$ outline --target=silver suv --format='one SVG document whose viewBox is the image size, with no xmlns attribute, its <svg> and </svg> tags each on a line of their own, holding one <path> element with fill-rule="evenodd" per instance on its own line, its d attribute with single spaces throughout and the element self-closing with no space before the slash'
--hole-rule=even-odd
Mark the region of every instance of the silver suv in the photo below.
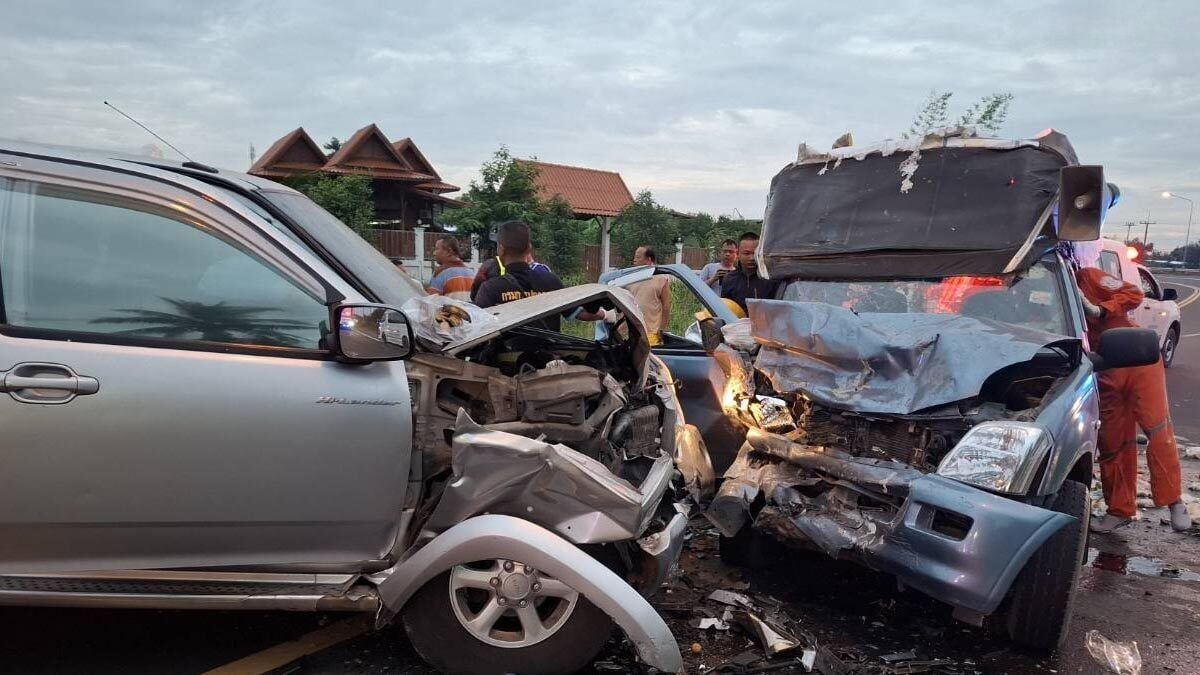
<svg viewBox="0 0 1200 675">
<path fill-rule="evenodd" d="M 0 457 L 0 603 L 16 605 L 375 612 L 381 627 L 400 614 L 415 647 L 433 665 L 446 672 L 568 673 L 590 662 L 618 624 L 646 663 L 669 673 L 682 667 L 677 644 L 646 599 L 679 555 L 688 502 L 712 488 L 713 472 L 698 432 L 685 424 L 668 370 L 649 352 L 638 314 L 626 292 L 603 286 L 582 286 L 497 308 L 483 324 L 440 341 L 414 337 L 412 305 L 423 303 L 424 291 L 348 228 L 299 193 L 271 182 L 207 167 L 0 142 Z M 536 328 L 539 319 L 590 303 L 622 309 L 628 329 L 604 341 L 585 340 Z"/>
</svg>

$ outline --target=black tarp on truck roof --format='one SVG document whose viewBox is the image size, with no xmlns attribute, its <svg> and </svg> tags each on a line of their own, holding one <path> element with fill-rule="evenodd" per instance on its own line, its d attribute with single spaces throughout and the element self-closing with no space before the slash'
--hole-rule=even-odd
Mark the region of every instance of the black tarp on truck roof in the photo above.
<svg viewBox="0 0 1200 675">
<path fill-rule="evenodd" d="M 958 135 L 929 136 L 921 141 L 889 142 L 864 148 L 849 147 L 814 155 L 802 146 L 799 160 L 783 169 L 772 181 L 762 232 L 759 261 L 770 278 L 808 277 L 843 278 L 926 278 L 965 274 L 1003 274 L 1025 267 L 1058 241 L 1053 216 L 1059 191 L 1061 169 L 1076 163 L 1074 152 L 1063 135 L 1054 132 L 1042 141 L 1007 141 Z"/>
</svg>

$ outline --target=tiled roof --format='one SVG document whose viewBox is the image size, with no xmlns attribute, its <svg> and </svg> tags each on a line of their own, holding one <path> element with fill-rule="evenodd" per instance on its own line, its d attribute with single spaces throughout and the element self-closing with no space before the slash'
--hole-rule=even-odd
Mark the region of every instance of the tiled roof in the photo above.
<svg viewBox="0 0 1200 675">
<path fill-rule="evenodd" d="M 371 124 L 355 132 L 328 161 L 323 170 L 328 172 L 367 175 L 375 177 L 427 182 L 438 178 L 413 168 L 396 150 L 375 124 Z"/>
<path fill-rule="evenodd" d="M 300 127 L 280 138 L 253 164 L 248 173 L 266 176 L 286 176 L 309 172 L 320 171 L 326 162 L 326 156 L 302 127 Z"/>
<path fill-rule="evenodd" d="M 539 196 L 544 199 L 560 196 L 571 205 L 572 211 L 578 216 L 616 216 L 633 201 L 632 195 L 619 174 L 615 172 L 555 164 L 530 160 L 515 160 L 524 165 L 531 166 L 537 169 L 535 180 Z"/>
</svg>

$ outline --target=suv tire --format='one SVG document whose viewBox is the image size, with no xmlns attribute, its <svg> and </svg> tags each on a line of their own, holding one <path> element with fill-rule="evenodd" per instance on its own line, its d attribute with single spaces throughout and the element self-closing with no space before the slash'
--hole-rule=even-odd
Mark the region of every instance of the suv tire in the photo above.
<svg viewBox="0 0 1200 675">
<path fill-rule="evenodd" d="M 1161 349 L 1163 366 L 1168 369 L 1172 363 L 1178 348 L 1180 336 L 1180 329 L 1178 325 L 1172 325 L 1169 329 Z"/>
<path fill-rule="evenodd" d="M 405 606 L 403 620 L 406 632 L 414 648 L 422 658 L 440 672 L 458 675 L 492 675 L 496 673 L 518 673 L 522 675 L 550 675 L 575 672 L 587 666 L 600 651 L 611 636 L 613 623 L 609 616 L 581 595 L 569 617 L 553 634 L 541 641 L 526 647 L 505 647 L 488 644 L 480 640 L 463 625 L 451 604 L 451 572 L 446 572 L 436 577 L 421 588 Z"/>
<path fill-rule="evenodd" d="M 1010 605 L 1007 615 L 1007 632 L 1016 645 L 1039 651 L 1052 651 L 1060 645 L 1068 632 L 1072 616 L 1077 584 L 1084 558 L 1091 512 L 1091 496 L 1087 485 L 1066 479 L 1056 495 L 1049 499 L 1045 508 L 1077 518 L 1078 524 L 1060 529 L 1032 555 L 1017 578 L 1010 593 Z"/>
</svg>

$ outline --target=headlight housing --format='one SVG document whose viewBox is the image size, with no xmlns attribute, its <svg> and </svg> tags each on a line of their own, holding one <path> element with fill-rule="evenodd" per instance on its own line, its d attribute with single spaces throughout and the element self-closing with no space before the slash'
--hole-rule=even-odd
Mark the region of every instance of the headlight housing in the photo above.
<svg viewBox="0 0 1200 675">
<path fill-rule="evenodd" d="M 1051 434 L 1043 427 L 1032 423 L 1012 421 L 995 421 L 982 423 L 970 429 L 960 441 L 939 463 L 937 474 L 992 491 L 1013 494 L 1026 494 L 1038 470 L 1053 445 Z"/>
</svg>

